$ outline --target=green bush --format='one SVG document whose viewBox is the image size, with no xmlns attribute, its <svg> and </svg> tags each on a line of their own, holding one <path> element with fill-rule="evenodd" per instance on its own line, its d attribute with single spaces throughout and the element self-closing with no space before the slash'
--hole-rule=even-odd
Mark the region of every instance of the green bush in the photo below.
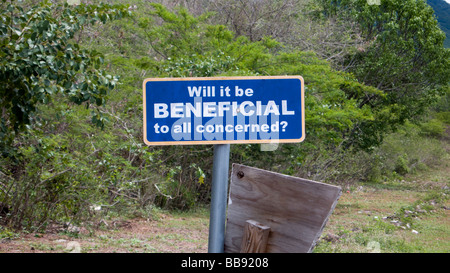
<svg viewBox="0 0 450 273">
<path fill-rule="evenodd" d="M 407 122 L 405 125 L 401 126 L 397 132 L 387 135 L 384 140 L 382 145 L 374 149 L 372 153 L 368 155 L 369 168 L 368 172 L 367 181 L 380 182 L 387 179 L 401 177 L 408 173 L 419 170 L 423 170 L 438 163 L 445 154 L 445 152 L 439 139 L 431 138 L 427 135 L 423 134 L 422 126 Z"/>
<path fill-rule="evenodd" d="M 409 161 L 406 154 L 404 154 L 399 156 L 398 156 L 394 167 L 394 171 L 399 174 L 402 175 L 404 175 L 410 172 L 409 163 Z"/>
<path fill-rule="evenodd" d="M 446 111 L 448 112 L 439 112 L 435 114 L 436 118 L 437 119 L 442 122 L 448 125 L 450 125 L 450 111 Z"/>
<path fill-rule="evenodd" d="M 442 137 L 444 134 L 446 127 L 444 123 L 439 119 L 431 119 L 421 124 L 420 125 L 421 129 L 421 133 L 428 136 L 437 137 Z"/>
</svg>

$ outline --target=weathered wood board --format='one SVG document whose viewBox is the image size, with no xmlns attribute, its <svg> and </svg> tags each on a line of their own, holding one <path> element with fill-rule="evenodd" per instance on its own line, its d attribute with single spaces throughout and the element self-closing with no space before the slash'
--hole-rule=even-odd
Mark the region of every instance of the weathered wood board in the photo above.
<svg viewBox="0 0 450 273">
<path fill-rule="evenodd" d="M 272 172 L 237 164 L 233 164 L 232 170 L 226 228 L 224 252 L 229 253 L 236 253 L 240 252 L 245 223 L 249 220 L 253 220 L 271 228 L 266 249 L 266 253 L 298 253 L 311 252 L 320 236 L 325 225 L 336 205 L 342 191 L 340 187 Z"/>
<path fill-rule="evenodd" d="M 244 234 L 242 240 L 241 248 L 240 253 L 266 253 L 266 247 L 268 239 L 270 232 L 270 227 L 264 226 L 257 222 L 252 220 L 247 220 L 245 224 L 244 230 Z"/>
</svg>

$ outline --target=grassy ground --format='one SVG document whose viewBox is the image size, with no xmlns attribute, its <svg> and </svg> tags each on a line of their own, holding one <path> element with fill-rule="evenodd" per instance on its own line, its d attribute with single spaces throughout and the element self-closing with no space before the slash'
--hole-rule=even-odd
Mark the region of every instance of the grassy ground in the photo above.
<svg viewBox="0 0 450 273">
<path fill-rule="evenodd" d="M 420 177 L 421 180 L 407 180 L 376 187 L 363 186 L 351 191 L 345 191 L 342 196 L 322 235 L 321 239 L 314 252 L 363 252 L 400 253 L 433 252 L 446 253 L 450 252 L 450 205 L 448 197 L 449 175 L 450 167 L 442 170 L 436 170 L 431 174 Z"/>
<path fill-rule="evenodd" d="M 450 157 L 446 156 L 439 166 L 406 177 L 402 180 L 376 184 L 344 187 L 342 195 L 314 251 L 318 253 L 341 252 L 363 253 L 368 252 L 394 253 L 429 252 L 450 253 L 450 202 L 449 198 L 450 178 Z M 84 252 L 89 253 L 122 252 L 173 252 L 180 253 L 207 252 L 209 217 L 208 208 L 200 208 L 189 212 L 171 212 L 154 209 L 147 213 L 145 217 L 125 218 L 103 221 L 98 229 L 92 230 L 81 228 L 78 233 L 63 232 L 57 228 L 45 234 L 19 234 L 0 227 L 0 252 Z"/>
<path fill-rule="evenodd" d="M 51 252 L 109 253 L 156 253 L 167 252 L 178 253 L 185 252 L 190 253 L 207 252 L 209 219 L 208 210 L 203 207 L 196 210 L 183 213 L 169 212 L 158 210 L 153 210 L 150 218 L 139 218 L 104 221 L 98 229 L 92 230 L 81 229 L 79 233 L 57 232 L 52 232 L 44 234 L 15 234 L 10 232 L 8 238 L 0 239 L 0 252 L 24 252 L 28 253 Z"/>
</svg>

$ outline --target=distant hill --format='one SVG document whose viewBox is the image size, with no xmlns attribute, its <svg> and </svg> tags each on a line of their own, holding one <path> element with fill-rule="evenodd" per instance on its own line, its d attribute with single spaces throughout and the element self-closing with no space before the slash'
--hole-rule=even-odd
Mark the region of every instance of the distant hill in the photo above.
<svg viewBox="0 0 450 273">
<path fill-rule="evenodd" d="M 427 0 L 427 2 L 434 10 L 441 29 L 446 33 L 446 39 L 444 43 L 444 44 L 446 48 L 450 48 L 450 4 L 443 0 Z"/>
</svg>

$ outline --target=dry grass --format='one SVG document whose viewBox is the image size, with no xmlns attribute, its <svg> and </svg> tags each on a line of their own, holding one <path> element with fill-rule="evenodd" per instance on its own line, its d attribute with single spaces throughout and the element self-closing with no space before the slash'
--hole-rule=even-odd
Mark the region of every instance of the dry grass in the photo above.
<svg viewBox="0 0 450 273">
<path fill-rule="evenodd" d="M 433 169 L 407 177 L 403 180 L 369 186 L 362 186 L 353 191 L 344 192 L 322 235 L 321 240 L 316 248 L 315 252 L 400 252 L 404 253 L 417 252 L 431 252 L 446 253 L 450 252 L 450 202 L 449 197 L 450 175 L 450 161 L 448 156 L 440 165 Z"/>
<path fill-rule="evenodd" d="M 382 184 L 364 185 L 345 190 L 318 243 L 314 252 L 450 252 L 450 203 L 449 199 L 450 175 L 450 157 L 446 157 L 436 168 L 414 174 L 400 181 L 392 181 Z M 209 217 L 209 212 L 206 207 L 197 210 L 183 213 L 154 210 L 150 219 L 137 218 L 109 220 L 98 229 L 89 231 L 82 228 L 78 235 L 59 232 L 57 228 L 47 234 L 18 234 L 5 229 L 0 230 L 0 253 L 11 252 L 27 253 L 48 252 L 66 252 L 77 251 L 91 253 L 130 253 L 155 253 L 167 252 L 184 253 L 207 252 Z"/>
<path fill-rule="evenodd" d="M 0 252 L 40 253 L 41 252 L 68 252 L 79 251 L 83 253 L 132 253 L 173 252 L 177 253 L 182 252 L 194 253 L 199 252 L 207 252 L 208 229 L 209 219 L 207 214 L 204 210 L 200 213 L 182 214 L 178 214 L 159 212 L 157 216 L 158 220 L 151 220 L 139 218 L 115 221 L 111 221 L 94 232 L 89 232 L 83 228 L 78 235 L 59 233 L 33 234 L 24 234 L 13 240 L 7 239 L 1 240 L 0 247 Z M 79 246 L 78 250 L 73 246 Z"/>
</svg>

